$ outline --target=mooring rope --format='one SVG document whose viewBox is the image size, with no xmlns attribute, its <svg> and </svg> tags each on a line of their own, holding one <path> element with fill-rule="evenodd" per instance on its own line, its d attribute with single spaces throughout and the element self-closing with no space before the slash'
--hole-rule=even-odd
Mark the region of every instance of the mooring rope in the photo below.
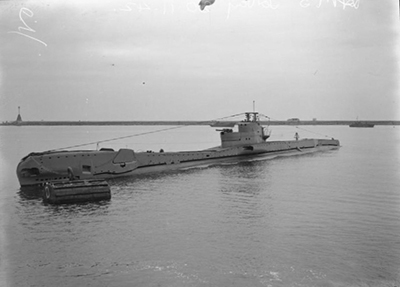
<svg viewBox="0 0 400 287">
<path fill-rule="evenodd" d="M 102 143 L 107 142 L 119 140 L 132 137 L 138 136 L 155 133 L 164 131 L 169 130 L 176 129 L 181 127 L 183 126 L 174 126 L 176 127 L 172 127 L 154 131 L 140 133 L 126 136 L 119 137 L 92 142 L 75 145 L 66 147 L 49 150 L 49 152 L 54 151 L 67 149 L 81 147 L 90 145 L 97 144 L 97 145 Z"/>
</svg>

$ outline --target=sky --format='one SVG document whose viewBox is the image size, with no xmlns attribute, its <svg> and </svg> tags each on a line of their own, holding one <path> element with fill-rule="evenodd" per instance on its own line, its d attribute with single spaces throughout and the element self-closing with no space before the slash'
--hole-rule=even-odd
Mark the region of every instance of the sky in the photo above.
<svg viewBox="0 0 400 287">
<path fill-rule="evenodd" d="M 332 120 L 400 120 L 400 104 L 399 81 L 400 77 L 399 4 L 398 0 L 384 1 L 350 0 L 219 0 L 200 11 L 199 0 L 62 0 L 4 1 L 0 2 L 0 121 L 15 121 L 20 105 L 22 119 L 27 121 L 100 120 L 212 120 L 252 110 L 255 101 L 256 110 L 276 120 L 285 120 L 289 118 Z"/>
</svg>

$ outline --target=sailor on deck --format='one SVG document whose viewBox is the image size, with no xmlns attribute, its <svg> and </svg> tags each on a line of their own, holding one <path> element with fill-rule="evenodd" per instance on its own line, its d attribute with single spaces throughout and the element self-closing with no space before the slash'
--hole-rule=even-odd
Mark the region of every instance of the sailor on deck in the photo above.
<svg viewBox="0 0 400 287">
<path fill-rule="evenodd" d="M 299 138 L 299 137 L 298 133 L 296 132 L 294 137 L 296 140 L 297 142 Z"/>
</svg>

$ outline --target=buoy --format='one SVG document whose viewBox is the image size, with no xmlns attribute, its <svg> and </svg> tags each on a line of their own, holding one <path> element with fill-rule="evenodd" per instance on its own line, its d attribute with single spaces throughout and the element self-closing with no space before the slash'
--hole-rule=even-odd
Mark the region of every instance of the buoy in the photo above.
<svg viewBox="0 0 400 287">
<path fill-rule="evenodd" d="M 56 204 L 81 202 L 92 201 L 109 200 L 111 196 L 110 188 L 108 184 L 105 180 L 70 180 L 66 181 L 48 182 L 44 185 L 43 196 L 43 201 L 47 203 Z"/>
</svg>

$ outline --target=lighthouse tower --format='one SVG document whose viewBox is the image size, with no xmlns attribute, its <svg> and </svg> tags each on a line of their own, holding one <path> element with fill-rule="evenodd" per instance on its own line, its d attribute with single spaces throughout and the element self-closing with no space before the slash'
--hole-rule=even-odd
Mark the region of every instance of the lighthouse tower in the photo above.
<svg viewBox="0 0 400 287">
<path fill-rule="evenodd" d="M 18 105 L 18 115 L 16 121 L 17 122 L 22 122 L 22 118 L 20 114 L 20 108 Z"/>
</svg>

